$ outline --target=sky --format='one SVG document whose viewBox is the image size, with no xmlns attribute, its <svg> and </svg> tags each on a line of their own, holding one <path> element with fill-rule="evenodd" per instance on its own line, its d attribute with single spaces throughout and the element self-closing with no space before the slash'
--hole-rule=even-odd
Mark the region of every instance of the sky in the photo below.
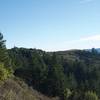
<svg viewBox="0 0 100 100">
<path fill-rule="evenodd" d="M 78 49 L 96 48 L 100 48 L 100 0 L 0 0 L 0 32 L 4 34 L 4 39 L 8 40 L 6 41 L 7 48 L 12 48 L 15 46 L 20 47 L 31 48 L 35 48 L 44 50 L 49 51 L 57 51 L 61 50 Z"/>
</svg>

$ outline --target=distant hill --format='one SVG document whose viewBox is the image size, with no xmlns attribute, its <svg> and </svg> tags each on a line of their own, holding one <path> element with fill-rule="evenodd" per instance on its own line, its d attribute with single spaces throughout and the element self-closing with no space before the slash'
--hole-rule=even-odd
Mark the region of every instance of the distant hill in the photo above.
<svg viewBox="0 0 100 100">
<path fill-rule="evenodd" d="M 95 49 L 100 53 L 100 48 Z"/>
<path fill-rule="evenodd" d="M 91 49 L 85 49 L 86 51 L 90 51 L 91 53 L 92 49 L 95 49 L 99 54 L 100 52 L 100 48 L 93 48 Z"/>
</svg>

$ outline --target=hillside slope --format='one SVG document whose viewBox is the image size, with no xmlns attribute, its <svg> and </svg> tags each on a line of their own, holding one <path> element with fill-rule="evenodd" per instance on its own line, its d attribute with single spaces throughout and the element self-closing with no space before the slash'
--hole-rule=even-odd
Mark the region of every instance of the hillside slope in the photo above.
<svg viewBox="0 0 100 100">
<path fill-rule="evenodd" d="M 60 100 L 57 98 L 50 98 L 43 95 L 35 90 L 34 90 L 26 85 L 24 82 L 16 78 L 12 79 L 9 79 L 5 81 L 5 82 L 0 85 L 0 100 Z"/>
<path fill-rule="evenodd" d="M 35 49 L 19 48 L 16 47 L 9 50 L 8 51 L 10 57 L 13 63 L 12 64 L 15 76 L 19 77 L 24 80 L 27 84 L 31 86 L 35 89 L 48 96 L 52 96 L 53 97 L 55 96 L 64 97 L 66 89 L 66 88 L 70 90 L 74 96 L 73 91 L 77 92 L 81 91 L 81 95 L 85 94 L 85 92 L 90 91 L 94 91 L 98 94 L 96 95 L 100 95 L 100 53 L 95 52 L 95 50 L 91 50 L 93 51 L 91 52 L 84 50 L 73 50 L 65 51 L 51 52 L 47 52 L 40 50 Z"/>
</svg>

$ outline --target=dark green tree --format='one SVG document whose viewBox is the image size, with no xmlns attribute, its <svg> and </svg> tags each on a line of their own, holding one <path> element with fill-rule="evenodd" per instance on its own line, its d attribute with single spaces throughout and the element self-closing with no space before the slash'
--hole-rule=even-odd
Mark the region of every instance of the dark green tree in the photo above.
<svg viewBox="0 0 100 100">
<path fill-rule="evenodd" d="M 64 90 L 66 87 L 66 82 L 64 73 L 64 69 L 63 69 L 62 65 L 61 65 L 57 62 L 57 58 L 55 52 L 52 57 L 52 60 L 51 65 L 49 69 L 47 80 L 47 90 L 49 95 L 53 96 L 57 96 L 57 95 L 61 96 L 62 95 Z"/>
<path fill-rule="evenodd" d="M 6 47 L 5 42 L 5 40 L 3 40 L 3 36 L 0 32 L 0 81 L 2 81 L 8 78 L 8 76 L 9 78 L 12 73 L 12 71 L 10 67 L 10 61 Z M 5 66 L 6 66 L 6 67 L 5 68 Z"/>
<path fill-rule="evenodd" d="M 11 65 L 11 60 L 9 58 L 8 54 L 5 43 L 7 41 L 3 39 L 3 36 L 1 32 L 0 34 L 0 61 L 2 64 L 3 62 L 5 66 L 10 67 Z"/>
</svg>

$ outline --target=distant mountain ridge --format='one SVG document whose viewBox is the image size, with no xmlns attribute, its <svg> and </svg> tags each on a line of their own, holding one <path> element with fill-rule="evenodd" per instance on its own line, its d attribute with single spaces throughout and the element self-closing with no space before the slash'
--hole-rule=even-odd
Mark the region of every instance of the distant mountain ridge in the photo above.
<svg viewBox="0 0 100 100">
<path fill-rule="evenodd" d="M 100 48 L 95 49 L 100 53 Z"/>
<path fill-rule="evenodd" d="M 100 48 L 93 48 L 91 49 L 85 49 L 86 51 L 90 51 L 91 53 L 92 49 L 95 49 L 99 54 L 100 52 Z"/>
</svg>

